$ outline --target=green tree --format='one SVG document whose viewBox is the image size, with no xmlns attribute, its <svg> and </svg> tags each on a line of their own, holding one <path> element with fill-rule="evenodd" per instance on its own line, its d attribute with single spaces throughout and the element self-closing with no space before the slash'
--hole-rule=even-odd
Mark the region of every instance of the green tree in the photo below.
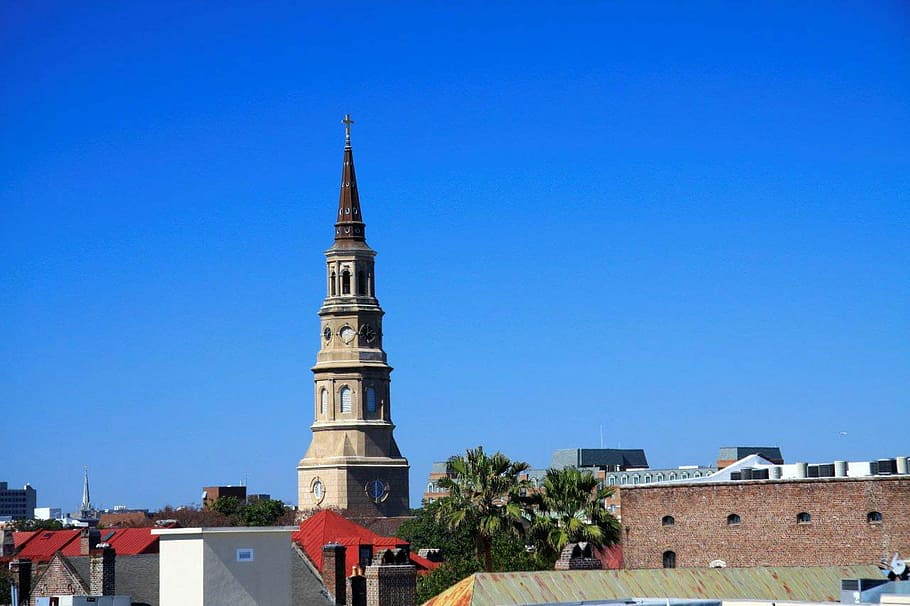
<svg viewBox="0 0 910 606">
<path fill-rule="evenodd" d="M 440 486 L 448 491 L 448 495 L 438 501 L 437 518 L 450 530 L 467 528 L 475 538 L 477 558 L 484 563 L 484 571 L 493 571 L 493 539 L 499 535 L 508 533 L 520 538 L 524 533 L 523 516 L 525 505 L 520 495 L 530 486 L 526 480 L 519 480 L 519 474 L 529 468 L 527 463 L 511 460 L 500 452 L 488 456 L 481 447 L 467 450 L 465 456 L 455 456 L 448 461 L 450 475 L 438 481 Z"/>
<path fill-rule="evenodd" d="M 236 520 L 239 520 L 243 504 L 237 497 L 229 496 L 221 496 L 212 503 L 209 507 L 209 509 L 229 518 Z"/>
<path fill-rule="evenodd" d="M 17 531 L 55 530 L 60 530 L 64 528 L 63 524 L 58 520 L 23 519 L 22 519 L 13 520 L 13 528 Z"/>
<path fill-rule="evenodd" d="M 542 484 L 543 490 L 534 496 L 535 514 L 531 527 L 531 533 L 541 551 L 550 555 L 558 554 L 567 543 L 586 541 L 598 548 L 618 543 L 620 536 L 620 524 L 605 508 L 605 499 L 613 493 L 610 489 L 602 488 L 592 473 L 587 471 L 582 472 L 572 466 L 561 469 L 548 469 Z"/>
<path fill-rule="evenodd" d="M 290 508 L 280 500 L 270 499 L 265 499 L 253 502 L 242 507 L 240 513 L 240 518 L 243 524 L 247 526 L 275 526 Z"/>
<path fill-rule="evenodd" d="M 465 578 L 484 569 L 477 557 L 476 541 L 472 531 L 467 525 L 451 530 L 436 516 L 442 502 L 438 501 L 433 503 L 427 503 L 422 509 L 412 510 L 412 518 L 401 525 L 395 534 L 410 543 L 413 553 L 422 548 L 435 548 L 441 550 L 444 563 L 427 575 L 419 575 L 417 581 L 417 595 L 419 603 L 423 603 Z M 541 561 L 535 553 L 529 552 L 522 537 L 518 537 L 510 533 L 501 533 L 493 539 L 492 550 L 493 571 L 534 570 L 552 568 L 552 562 Z"/>
</svg>

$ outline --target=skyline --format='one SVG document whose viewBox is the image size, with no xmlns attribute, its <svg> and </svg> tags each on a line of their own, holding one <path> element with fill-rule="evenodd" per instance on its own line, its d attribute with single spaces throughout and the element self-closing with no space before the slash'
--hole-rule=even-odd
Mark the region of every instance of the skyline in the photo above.
<svg viewBox="0 0 910 606">
<path fill-rule="evenodd" d="M 89 466 L 93 499 L 103 506 L 159 507 L 197 502 L 202 486 L 249 481 L 249 488 L 295 504 L 295 467 L 309 445 L 313 408 L 312 372 L 320 337 L 317 311 L 324 295 L 323 252 L 331 243 L 347 112 L 355 121 L 352 138 L 368 244 L 378 252 L 376 294 L 383 308 L 396 439 L 411 465 L 411 506 L 417 507 L 431 463 L 479 445 L 544 468 L 555 448 L 599 447 L 602 424 L 605 447 L 644 448 L 652 467 L 712 463 L 721 445 L 780 446 L 786 461 L 866 460 L 910 454 L 903 414 L 910 391 L 910 107 L 908 11 L 900 2 L 874 4 L 768 5 L 726 10 L 723 4 L 535 4 L 457 7 L 411 4 L 390 8 L 358 3 L 318 10 L 279 3 L 269 8 L 158 5 L 0 6 L 0 67 L 11 85 L 0 99 L 0 293 L 0 393 L 9 439 L 0 481 L 36 487 L 40 505 L 75 509 L 81 497 L 83 464 Z"/>
</svg>

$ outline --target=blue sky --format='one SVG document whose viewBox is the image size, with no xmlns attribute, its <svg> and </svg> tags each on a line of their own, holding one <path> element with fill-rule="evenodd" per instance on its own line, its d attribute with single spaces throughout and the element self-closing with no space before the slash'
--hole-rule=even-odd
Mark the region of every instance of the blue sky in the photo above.
<svg viewBox="0 0 910 606">
<path fill-rule="evenodd" d="M 202 485 L 248 482 L 250 490 L 296 501 L 296 464 L 308 446 L 313 412 L 311 367 L 319 344 L 318 308 L 323 296 L 323 252 L 330 244 L 343 154 L 342 115 L 352 113 L 355 158 L 369 244 L 377 251 L 377 295 L 385 310 L 385 344 L 393 372 L 392 401 L 397 440 L 411 463 L 412 504 L 419 499 L 431 462 L 480 444 L 543 468 L 555 448 L 599 446 L 602 425 L 605 445 L 645 449 L 652 466 L 711 463 L 723 445 L 779 445 L 788 461 L 864 460 L 910 453 L 906 417 L 910 384 L 910 11 L 904 2 L 802 3 L 346 3 L 318 8 L 298 3 L 4 3 L 0 8 L 0 390 L 5 434 L 0 480 L 36 486 L 40 504 L 73 509 L 80 499 L 82 465 L 89 464 L 95 502 L 154 508 L 198 501 Z"/>
</svg>

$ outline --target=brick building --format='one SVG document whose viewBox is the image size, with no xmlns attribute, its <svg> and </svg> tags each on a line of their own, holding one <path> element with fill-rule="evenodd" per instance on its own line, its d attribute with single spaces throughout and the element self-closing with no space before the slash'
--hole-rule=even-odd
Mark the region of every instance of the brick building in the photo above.
<svg viewBox="0 0 910 606">
<path fill-rule="evenodd" d="M 628 486 L 623 489 L 623 567 L 628 568 L 795 566 L 826 566 L 876 563 L 895 552 L 910 553 L 910 474 L 857 477 L 832 477 L 698 482 Z"/>
</svg>

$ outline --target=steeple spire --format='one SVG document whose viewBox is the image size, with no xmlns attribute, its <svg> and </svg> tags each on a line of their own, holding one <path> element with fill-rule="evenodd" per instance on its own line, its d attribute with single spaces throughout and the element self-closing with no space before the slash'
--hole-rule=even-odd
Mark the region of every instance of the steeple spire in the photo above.
<svg viewBox="0 0 910 606">
<path fill-rule="evenodd" d="M 89 487 L 88 472 L 88 468 L 86 465 L 84 468 L 84 474 L 83 493 L 81 507 L 81 512 L 87 512 L 91 511 L 91 507 Z"/>
<path fill-rule="evenodd" d="M 345 142 L 342 177 L 338 209 L 335 226 L 335 243 L 350 242 L 365 242 L 365 225 L 362 219 L 359 197 L 356 180 L 350 134 L 351 126 L 354 122 L 348 113 L 341 122 L 345 125 Z"/>
</svg>

